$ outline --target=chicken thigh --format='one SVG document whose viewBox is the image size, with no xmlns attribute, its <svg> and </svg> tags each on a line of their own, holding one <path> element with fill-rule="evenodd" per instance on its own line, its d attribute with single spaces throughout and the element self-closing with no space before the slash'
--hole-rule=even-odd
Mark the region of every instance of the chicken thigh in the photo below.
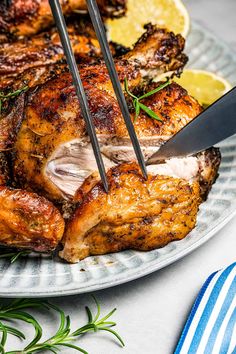
<svg viewBox="0 0 236 354">
<path fill-rule="evenodd" d="M 109 184 L 109 194 L 105 192 L 101 182 L 96 183 L 86 194 L 67 227 L 64 240 L 64 249 L 60 252 L 60 256 L 70 262 L 76 262 L 88 256 L 109 253 L 131 248 L 145 251 L 164 246 L 171 241 L 181 239 L 192 230 L 195 225 L 198 208 L 200 201 L 199 186 L 197 182 L 190 183 L 183 179 L 167 177 L 149 174 L 147 182 L 143 177 L 138 167 L 135 163 L 120 165 L 109 170 L 107 175 Z M 78 201 L 81 201 L 81 196 L 79 191 Z"/>
</svg>

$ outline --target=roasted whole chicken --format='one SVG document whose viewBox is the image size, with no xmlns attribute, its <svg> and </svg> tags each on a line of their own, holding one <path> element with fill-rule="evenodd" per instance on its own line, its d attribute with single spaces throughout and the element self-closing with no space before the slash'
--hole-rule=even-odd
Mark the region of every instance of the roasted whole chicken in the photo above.
<svg viewBox="0 0 236 354">
<path fill-rule="evenodd" d="M 198 209 L 200 204 L 206 197 L 217 176 L 220 159 L 219 149 L 213 148 L 193 156 L 184 158 L 174 158 L 159 164 L 147 166 L 148 179 L 144 180 L 137 164 L 124 122 L 104 63 L 101 59 L 95 62 L 79 64 L 81 76 L 86 92 L 105 164 L 109 186 L 109 194 L 105 193 L 99 175 L 70 74 L 65 66 L 58 68 L 58 64 L 51 63 L 55 75 L 48 75 L 44 69 L 39 73 L 36 81 L 33 74 L 35 69 L 24 70 L 21 77 L 30 88 L 5 104 L 0 123 L 0 179 L 4 206 L 0 214 L 3 230 L 0 234 L 0 244 L 10 246 L 21 247 L 41 251 L 51 250 L 61 241 L 63 248 L 58 254 L 69 262 L 76 262 L 90 255 L 97 255 L 129 248 L 145 251 L 164 246 L 170 241 L 183 239 L 195 226 Z M 160 86 L 162 82 L 153 82 L 153 78 L 161 77 L 165 73 L 171 75 L 180 74 L 188 58 L 183 52 L 185 40 L 180 36 L 148 24 L 144 34 L 135 45 L 133 49 L 115 59 L 116 66 L 121 83 L 128 82 L 129 91 L 138 97 Z M 160 117 L 160 121 L 151 118 L 142 110 L 136 120 L 132 99 L 126 90 L 124 90 L 136 132 L 146 159 L 163 143 L 200 113 L 202 109 L 198 102 L 176 83 L 173 82 L 141 101 Z M 21 80 L 16 80 L 13 85 L 14 89 L 19 89 L 22 84 Z M 16 218 L 15 225 L 11 225 L 9 214 Z M 38 247 L 42 236 L 42 248 Z M 31 211 L 33 216 L 29 218 Z"/>
</svg>

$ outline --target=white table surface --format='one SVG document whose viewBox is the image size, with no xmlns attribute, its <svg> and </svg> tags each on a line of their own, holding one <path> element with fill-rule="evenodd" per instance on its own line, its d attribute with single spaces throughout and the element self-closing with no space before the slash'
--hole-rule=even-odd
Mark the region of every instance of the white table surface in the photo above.
<svg viewBox="0 0 236 354">
<path fill-rule="evenodd" d="M 218 269 L 236 261 L 236 217 L 206 244 L 180 261 L 160 271 L 133 282 L 95 293 L 105 313 L 117 306 L 117 312 L 114 317 L 118 324 L 117 329 L 125 341 L 126 347 L 122 349 L 108 334 L 102 333 L 87 335 L 77 342 L 91 354 L 168 354 L 173 352 L 181 331 L 194 300 L 203 283 L 209 274 Z M 200 21 L 206 26 L 215 32 L 218 36 L 232 44 L 236 49 L 236 0 L 184 0 L 192 17 Z M 92 303 L 89 293 L 84 295 L 60 298 L 50 300 L 61 306 L 72 317 L 72 328 L 84 324 L 85 318 L 84 306 Z M 57 324 L 56 318 L 41 313 L 38 317 L 47 335 L 55 329 Z M 20 346 L 18 342 L 12 339 L 9 343 L 12 350 Z M 71 349 L 67 350 L 63 349 L 61 353 L 66 354 L 75 352 Z M 29 326 L 22 326 L 28 333 L 32 333 Z"/>
</svg>

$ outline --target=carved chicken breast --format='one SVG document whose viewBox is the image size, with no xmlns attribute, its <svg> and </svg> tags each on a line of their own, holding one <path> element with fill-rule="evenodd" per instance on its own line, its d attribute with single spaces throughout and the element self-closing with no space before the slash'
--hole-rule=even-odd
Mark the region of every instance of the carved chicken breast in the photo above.
<svg viewBox="0 0 236 354">
<path fill-rule="evenodd" d="M 60 213 L 53 205 L 53 204 L 44 198 L 34 193 L 27 192 L 22 190 L 14 190 L 1 186 L 0 191 L 0 245 L 31 249 L 42 252 L 51 251 L 57 246 L 62 237 L 64 230 L 64 221 Z"/>
<path fill-rule="evenodd" d="M 53 24 L 53 19 L 48 1 L 49 0 L 13 0 L 9 1 L 5 0 L 1 0 L 0 5 L 0 33 L 10 34 L 14 36 L 30 36 L 37 33 L 49 27 Z M 111 17 L 124 15 L 125 10 L 126 0 L 98 0 L 98 4 L 103 15 Z M 71 15 L 76 12 L 87 12 L 86 1 L 84 0 L 60 0 L 63 12 L 66 16 Z"/>
</svg>

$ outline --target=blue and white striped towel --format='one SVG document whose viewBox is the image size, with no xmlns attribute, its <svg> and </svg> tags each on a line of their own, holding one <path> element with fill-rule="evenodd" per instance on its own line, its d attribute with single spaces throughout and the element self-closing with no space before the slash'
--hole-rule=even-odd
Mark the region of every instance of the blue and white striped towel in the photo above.
<svg viewBox="0 0 236 354">
<path fill-rule="evenodd" d="M 202 288 L 194 304 L 184 328 L 174 354 L 236 354 L 236 262 L 228 267 L 209 276 Z"/>
</svg>

